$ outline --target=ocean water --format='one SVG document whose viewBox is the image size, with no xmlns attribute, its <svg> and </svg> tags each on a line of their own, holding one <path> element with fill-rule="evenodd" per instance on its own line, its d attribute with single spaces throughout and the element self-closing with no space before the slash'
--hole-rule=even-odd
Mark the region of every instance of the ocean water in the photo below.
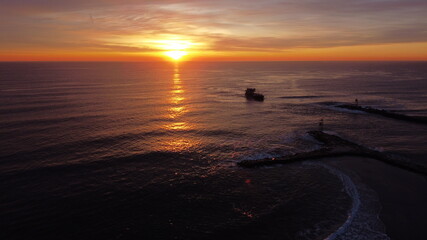
<svg viewBox="0 0 427 240">
<path fill-rule="evenodd" d="M 316 149 L 322 146 L 305 133 L 309 130 L 317 129 L 319 120 L 324 118 L 325 130 L 365 146 L 396 155 L 404 161 L 425 165 L 427 126 L 336 108 L 338 103 L 353 103 L 357 97 L 360 104 L 416 116 L 427 116 L 427 62 L 303 62 L 151 63 L 78 63 L 0 63 L 0 207 L 0 239 L 307 239 L 388 239 L 378 218 L 380 203 L 371 190 L 337 170 L 320 163 L 304 163 L 253 169 L 246 169 L 236 166 L 237 161 L 279 156 Z M 244 97 L 244 89 L 254 87 L 266 96 L 264 102 L 247 101 Z M 368 232 L 358 225 L 358 219 L 373 228 Z"/>
</svg>

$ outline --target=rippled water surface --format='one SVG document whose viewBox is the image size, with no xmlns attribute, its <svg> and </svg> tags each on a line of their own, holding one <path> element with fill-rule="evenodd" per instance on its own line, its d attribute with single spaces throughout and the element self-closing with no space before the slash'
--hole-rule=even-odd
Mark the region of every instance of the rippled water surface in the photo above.
<svg viewBox="0 0 427 240">
<path fill-rule="evenodd" d="M 347 180 L 327 167 L 314 164 L 300 164 L 247 170 L 235 166 L 236 161 L 279 156 L 320 148 L 320 144 L 305 133 L 316 128 L 320 118 L 324 119 L 326 129 L 352 141 L 425 165 L 427 126 L 341 109 L 334 107 L 337 103 L 353 103 L 356 97 L 360 104 L 411 115 L 427 116 L 427 64 L 422 62 L 301 62 L 197 63 L 177 63 L 0 63 L 0 191 L 0 221 L 5 239 L 27 239 L 31 236 L 47 239 L 221 239 L 241 237 L 252 239 L 324 239 L 338 230 L 353 212 L 355 198 Z M 244 97 L 244 89 L 254 87 L 266 96 L 264 102 L 247 101 Z"/>
</svg>

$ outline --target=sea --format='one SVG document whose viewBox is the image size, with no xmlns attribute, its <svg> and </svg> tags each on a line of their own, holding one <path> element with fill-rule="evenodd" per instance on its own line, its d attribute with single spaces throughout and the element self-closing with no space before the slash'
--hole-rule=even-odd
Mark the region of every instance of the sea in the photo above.
<svg viewBox="0 0 427 240">
<path fill-rule="evenodd" d="M 14 63 L 2 62 L 0 69 L 0 239 L 258 239 L 329 239 L 389 239 L 379 216 L 381 204 L 375 192 L 363 183 L 320 160 L 247 169 L 237 165 L 238 161 L 277 157 L 319 149 L 323 146 L 306 132 L 319 129 L 319 121 L 323 119 L 325 131 L 364 146 L 396 156 L 407 162 L 426 165 L 427 126 L 336 107 L 340 103 L 357 104 L 414 116 L 427 116 L 427 62 L 28 62 Z M 247 100 L 244 95 L 246 88 L 254 88 L 265 96 L 264 102 Z"/>
</svg>

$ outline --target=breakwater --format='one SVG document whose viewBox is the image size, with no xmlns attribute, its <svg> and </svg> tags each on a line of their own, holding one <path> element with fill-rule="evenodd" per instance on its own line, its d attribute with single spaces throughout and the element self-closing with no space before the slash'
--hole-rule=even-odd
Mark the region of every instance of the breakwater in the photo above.
<svg viewBox="0 0 427 240">
<path fill-rule="evenodd" d="M 352 110 L 362 111 L 365 112 L 382 116 L 395 119 L 400 120 L 417 123 L 426 124 L 427 124 L 427 117 L 419 116 L 410 116 L 385 110 L 381 109 L 378 109 L 370 107 L 366 107 L 355 105 L 347 104 L 337 105 L 336 107 Z"/>
<path fill-rule="evenodd" d="M 353 156 L 372 158 L 386 163 L 410 171 L 425 175 L 427 175 L 427 168 L 424 166 L 412 163 L 395 157 L 389 154 L 370 149 L 337 136 L 326 133 L 322 131 L 309 131 L 308 134 L 323 144 L 323 148 L 314 151 L 298 153 L 291 155 L 273 158 L 267 158 L 255 160 L 245 160 L 238 162 L 238 166 L 250 168 L 280 164 L 287 164 L 302 161 L 330 157 Z"/>
</svg>

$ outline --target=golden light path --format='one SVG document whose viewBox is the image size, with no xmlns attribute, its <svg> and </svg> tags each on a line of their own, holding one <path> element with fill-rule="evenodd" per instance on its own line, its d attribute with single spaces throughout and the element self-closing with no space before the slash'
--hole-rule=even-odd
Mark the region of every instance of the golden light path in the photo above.
<svg viewBox="0 0 427 240">
<path fill-rule="evenodd" d="M 166 124 L 162 127 L 174 134 L 167 139 L 164 140 L 162 144 L 163 145 L 162 150 L 171 151 L 181 151 L 190 148 L 196 144 L 196 143 L 193 139 L 185 137 L 184 132 L 193 128 L 194 127 L 191 123 L 187 121 L 185 114 L 189 112 L 188 106 L 185 102 L 186 98 L 184 95 L 185 91 L 180 77 L 180 73 L 178 63 L 175 63 L 175 67 L 173 77 L 173 81 L 172 86 L 168 100 L 169 104 L 167 117 L 171 120 Z"/>
</svg>

